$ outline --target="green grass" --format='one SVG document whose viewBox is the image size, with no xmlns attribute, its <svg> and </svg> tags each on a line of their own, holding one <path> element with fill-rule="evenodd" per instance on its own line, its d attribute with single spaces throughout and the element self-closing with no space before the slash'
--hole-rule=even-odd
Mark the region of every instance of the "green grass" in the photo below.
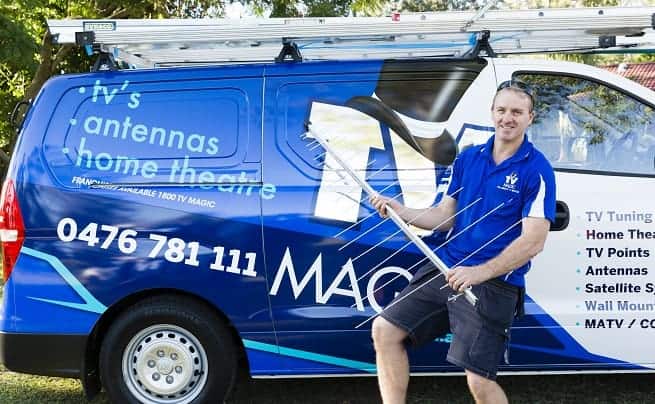
<svg viewBox="0 0 655 404">
<path fill-rule="evenodd" d="M 81 384 L 78 380 L 49 377 L 30 376 L 7 371 L 4 367 L 0 366 L 0 403 L 71 403 L 86 403 Z M 104 395 L 93 400 L 93 404 L 108 403 Z"/>
<path fill-rule="evenodd" d="M 589 404 L 643 404 L 655 402 L 655 375 L 572 375 L 550 376 L 521 376 L 501 377 L 499 381 L 507 391 L 511 403 L 542 404 L 562 403 Z M 338 403 L 343 404 L 376 403 L 380 402 L 375 378 L 363 378 L 311 379 L 293 379 L 257 380 L 239 389 L 229 403 L 241 404 L 250 403 L 276 403 L 319 404 Z M 87 403 L 78 380 L 23 375 L 8 371 L 0 366 L 0 404 L 59 403 L 64 404 Z M 472 403 L 463 377 L 415 377 L 411 379 L 408 404 L 450 403 Z M 110 403 L 103 392 L 90 404 L 105 404 Z"/>
</svg>

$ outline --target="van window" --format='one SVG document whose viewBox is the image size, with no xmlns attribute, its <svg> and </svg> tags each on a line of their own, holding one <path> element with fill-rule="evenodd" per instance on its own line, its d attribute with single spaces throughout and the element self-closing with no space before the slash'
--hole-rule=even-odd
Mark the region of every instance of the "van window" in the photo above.
<svg viewBox="0 0 655 404">
<path fill-rule="evenodd" d="M 486 65 L 484 59 L 472 61 L 385 61 L 379 74 L 319 75 L 282 80 L 278 88 L 275 80 L 269 80 L 269 94 L 275 94 L 276 140 L 282 153 L 308 180 L 320 182 L 314 216 L 353 224 L 358 217 L 372 213 L 360 211 L 362 194 L 361 186 L 343 173 L 337 160 L 320 147 L 311 137 L 303 137 L 305 122 L 311 122 L 313 128 L 327 138 L 333 150 L 374 189 L 402 199 L 405 204 L 413 208 L 424 208 L 432 205 L 438 196 L 437 186 L 447 181 L 446 168 L 438 166 L 432 157 L 433 141 L 445 133 L 448 121 L 458 108 L 462 108 L 461 100 Z M 275 184 L 283 184 L 289 176 L 285 174 L 274 180 Z"/>
<path fill-rule="evenodd" d="M 529 138 L 547 157 L 555 168 L 573 169 L 636 174 L 655 174 L 655 114 L 652 107 L 615 89 L 598 82 L 582 78 L 550 74 L 521 73 L 514 77 L 529 84 L 533 90 L 536 99 L 534 123 L 528 131 Z"/>
<path fill-rule="evenodd" d="M 349 161 L 355 171 L 382 172 L 374 178 L 389 180 L 388 172 L 399 170 L 434 169 L 434 163 L 420 155 L 407 139 L 391 132 L 397 122 L 406 127 L 409 137 L 433 139 L 443 132 L 452 114 L 461 103 L 462 98 L 487 64 L 483 58 L 470 61 L 454 60 L 392 60 L 383 62 L 379 75 L 363 74 L 314 76 L 310 78 L 304 76 L 293 80 L 285 79 L 276 91 L 275 110 L 277 132 L 276 139 L 282 151 L 304 175 L 317 179 L 327 165 L 335 166 L 321 148 L 302 136 L 306 122 L 311 122 L 317 129 L 321 128 L 336 150 Z M 275 80 L 271 79 L 268 84 L 273 88 Z"/>
<path fill-rule="evenodd" d="M 126 81 L 124 85 L 97 84 L 69 90 L 60 101 L 47 130 L 44 147 L 47 161 L 55 177 L 66 186 L 75 187 L 79 176 L 109 183 L 183 183 L 216 182 L 217 170 L 232 168 L 243 162 L 248 138 L 247 126 L 240 121 L 247 111 L 247 98 L 243 92 L 230 88 L 160 88 Z"/>
</svg>

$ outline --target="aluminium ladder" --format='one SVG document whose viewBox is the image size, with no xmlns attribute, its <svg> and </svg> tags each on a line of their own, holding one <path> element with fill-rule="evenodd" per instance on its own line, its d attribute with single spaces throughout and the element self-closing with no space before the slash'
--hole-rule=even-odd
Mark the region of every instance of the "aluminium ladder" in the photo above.
<svg viewBox="0 0 655 404">
<path fill-rule="evenodd" d="M 73 44 L 85 46 L 88 52 L 103 53 L 131 68 L 148 68 L 187 65 L 231 63 L 270 62 L 278 55 L 280 60 L 351 59 L 456 56 L 470 55 L 472 48 L 486 40 L 482 48 L 490 56 L 501 54 L 613 50 L 652 50 L 655 43 L 655 7 L 610 7 L 606 8 L 585 8 L 464 12 L 446 12 L 399 14 L 387 17 L 286 18 L 229 20 L 223 19 L 98 20 L 48 20 L 49 30 L 56 44 Z"/>
</svg>

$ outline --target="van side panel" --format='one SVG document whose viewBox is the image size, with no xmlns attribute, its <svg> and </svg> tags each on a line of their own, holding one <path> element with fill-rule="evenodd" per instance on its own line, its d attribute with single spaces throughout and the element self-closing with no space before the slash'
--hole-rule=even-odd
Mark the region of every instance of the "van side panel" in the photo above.
<svg viewBox="0 0 655 404">
<path fill-rule="evenodd" d="M 88 336 L 107 309 L 131 296 L 165 292 L 190 294 L 212 305 L 229 319 L 243 338 L 270 343 L 273 338 L 267 295 L 261 235 L 261 201 L 276 191 L 261 182 L 261 150 L 262 68 L 246 67 L 242 69 L 182 69 L 163 72 L 122 72 L 57 78 L 48 83 L 32 112 L 44 118 L 27 125 L 15 157 L 21 167 L 16 177 L 16 187 L 25 224 L 26 239 L 8 285 L 13 292 L 15 306 L 7 305 L 1 332 L 19 335 L 69 335 Z M 43 370 L 53 366 L 42 362 Z"/>
</svg>

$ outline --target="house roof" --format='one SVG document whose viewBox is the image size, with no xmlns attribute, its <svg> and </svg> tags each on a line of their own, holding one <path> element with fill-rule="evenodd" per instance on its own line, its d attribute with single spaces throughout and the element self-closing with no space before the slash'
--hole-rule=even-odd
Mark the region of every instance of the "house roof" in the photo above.
<svg viewBox="0 0 655 404">
<path fill-rule="evenodd" d="M 645 62 L 643 63 L 625 63 L 603 66 L 600 67 L 611 72 L 622 76 L 637 82 L 642 85 L 655 91 L 655 62 Z"/>
</svg>

